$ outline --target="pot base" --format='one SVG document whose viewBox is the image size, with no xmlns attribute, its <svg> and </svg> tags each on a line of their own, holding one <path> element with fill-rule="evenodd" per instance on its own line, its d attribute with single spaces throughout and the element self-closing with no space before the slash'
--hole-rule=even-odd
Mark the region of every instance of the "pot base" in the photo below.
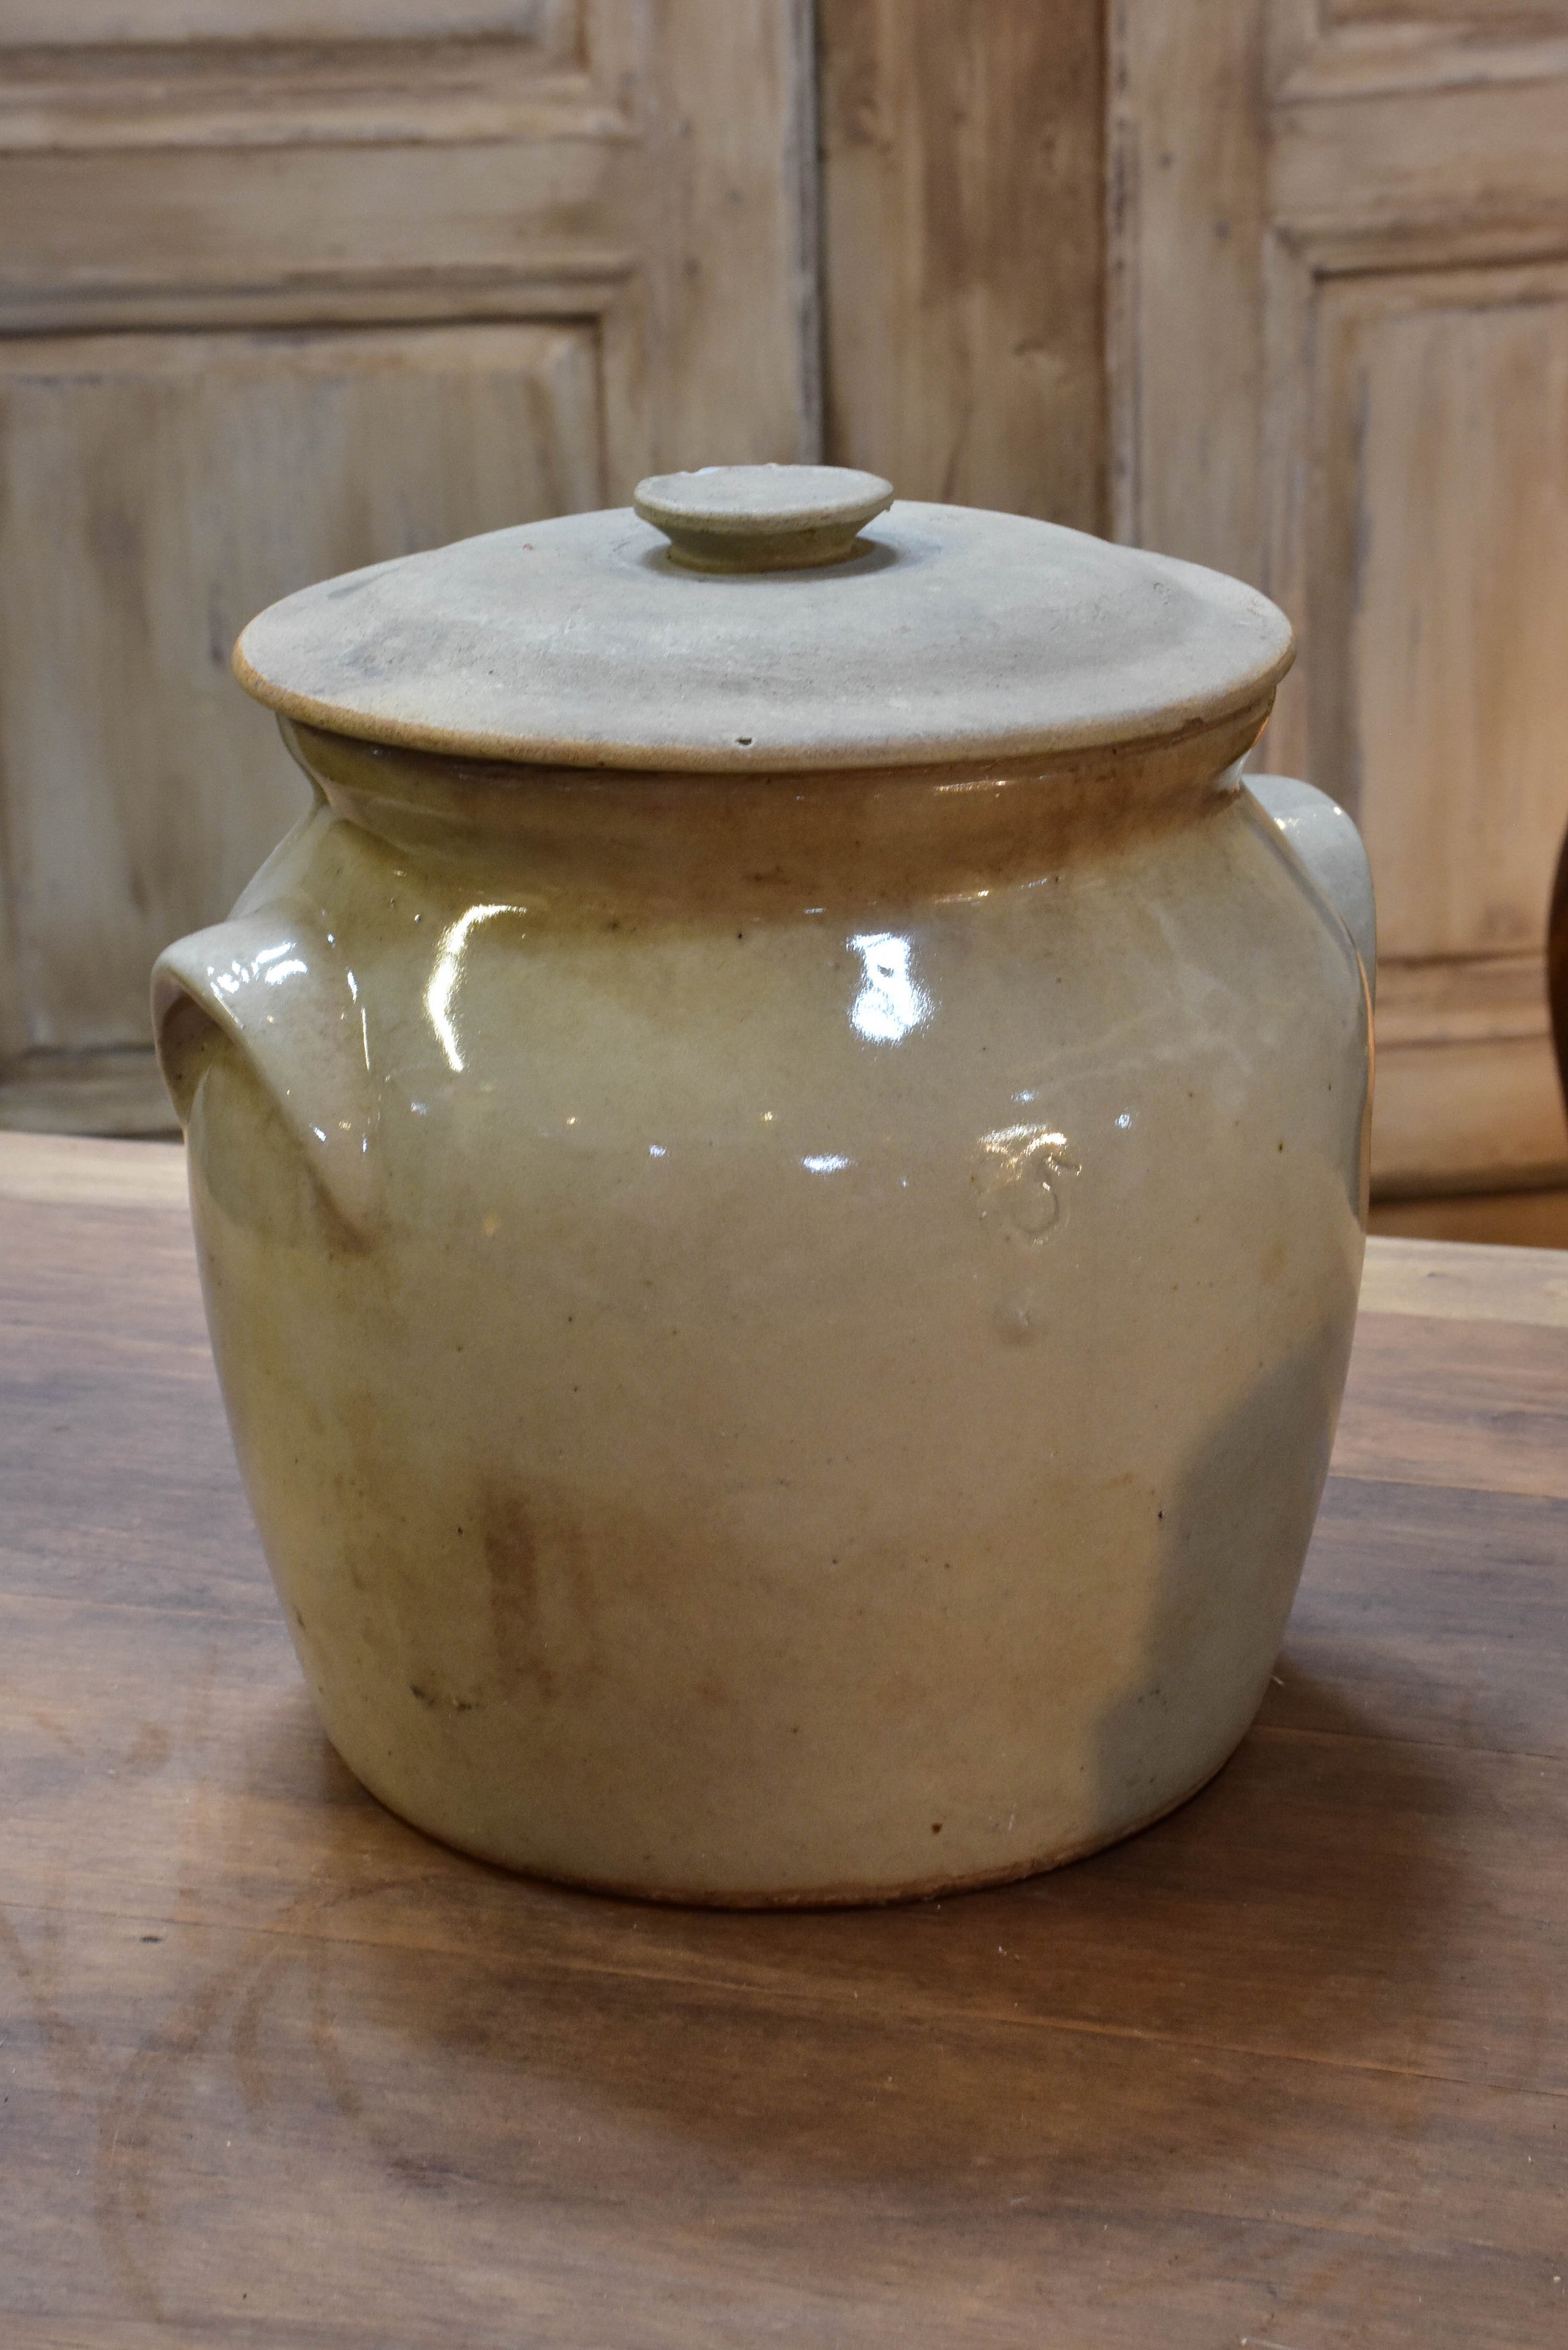
<svg viewBox="0 0 1568 2350">
<path fill-rule="evenodd" d="M 641 1901 L 655 1906 L 756 1912 L 886 1907 L 1000 1887 L 1075 1863 L 1137 1835 L 1192 1801 L 1228 1765 L 1242 1741 L 1239 1740 L 1179 1794 L 1119 1827 L 1005 1866 L 965 1875 L 939 1875 L 890 1887 L 835 1886 L 784 1891 L 704 1891 L 619 1882 L 557 1871 L 530 1868 L 426 1827 L 385 1797 L 342 1757 L 356 1780 L 384 1808 L 431 1840 L 475 1861 L 529 1880 L 616 1899 Z"/>
</svg>

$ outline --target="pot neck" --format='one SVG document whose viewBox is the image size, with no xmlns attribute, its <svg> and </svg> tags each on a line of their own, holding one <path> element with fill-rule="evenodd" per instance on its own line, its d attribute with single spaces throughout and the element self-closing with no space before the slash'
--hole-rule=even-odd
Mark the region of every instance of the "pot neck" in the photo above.
<svg viewBox="0 0 1568 2350">
<path fill-rule="evenodd" d="M 1241 763 L 1268 715 L 1268 702 L 1223 722 L 1152 743 L 980 766 L 771 775 L 697 775 L 542 766 L 452 759 L 342 736 L 286 719 L 279 722 L 291 754 L 336 814 L 412 858 L 474 878 L 518 873 L 586 903 L 797 902 L 835 890 L 900 898 L 976 894 L 1131 847 L 1153 832 L 1201 819 L 1235 789 Z"/>
</svg>

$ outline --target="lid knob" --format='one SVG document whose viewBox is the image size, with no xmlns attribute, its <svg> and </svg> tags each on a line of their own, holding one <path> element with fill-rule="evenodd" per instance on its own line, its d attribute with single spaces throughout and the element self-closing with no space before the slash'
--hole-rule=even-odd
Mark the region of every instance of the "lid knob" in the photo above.
<svg viewBox="0 0 1568 2350">
<path fill-rule="evenodd" d="M 871 473 L 832 466 L 756 464 L 712 467 L 649 477 L 638 484 L 633 502 L 637 515 L 669 536 L 671 563 L 702 572 L 736 574 L 812 568 L 844 561 L 855 553 L 857 533 L 894 500 L 891 484 Z"/>
</svg>

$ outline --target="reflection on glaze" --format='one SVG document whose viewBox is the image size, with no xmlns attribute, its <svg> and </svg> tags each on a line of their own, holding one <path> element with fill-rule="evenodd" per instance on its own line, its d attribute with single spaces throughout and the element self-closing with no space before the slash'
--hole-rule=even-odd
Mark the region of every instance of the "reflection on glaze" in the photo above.
<svg viewBox="0 0 1568 2350">
<path fill-rule="evenodd" d="M 452 1004 L 462 973 L 462 962 L 471 931 L 480 923 L 500 915 L 524 913 L 526 909 L 507 904 L 482 904 L 471 908 L 447 929 L 441 941 L 439 956 L 426 992 L 426 1009 L 451 1069 L 460 1074 L 465 1066 L 452 1018 Z"/>
<path fill-rule="evenodd" d="M 896 1043 L 929 1018 L 932 1008 L 929 997 L 915 982 L 910 972 L 911 942 L 908 938 L 893 933 L 862 933 L 850 938 L 846 944 L 862 959 L 864 982 L 849 1014 L 854 1027 L 867 1042 Z"/>
<path fill-rule="evenodd" d="M 804 1168 L 813 1173 L 828 1173 L 847 1169 L 852 1163 L 851 1159 L 844 1156 L 834 1154 L 818 1154 L 803 1157 L 801 1163 Z"/>
<path fill-rule="evenodd" d="M 1010 1238 L 1031 1249 L 1037 1247 L 1058 1227 L 1065 1211 L 1062 1179 L 1081 1173 L 1080 1166 L 1067 1155 L 1067 1138 L 1058 1130 L 1019 1124 L 982 1135 L 976 1147 L 973 1176 L 981 1217 L 997 1217 Z"/>
<path fill-rule="evenodd" d="M 358 1011 L 364 1062 L 368 1074 L 371 1067 L 368 1029 L 368 1014 L 366 1005 L 360 1003 L 358 984 L 354 972 L 350 969 L 345 972 L 346 982 L 352 1000 Z"/>
<path fill-rule="evenodd" d="M 308 975 L 308 967 L 297 952 L 296 940 L 291 937 L 257 951 L 249 961 L 234 960 L 227 972 L 211 971 L 211 983 L 224 997 L 233 998 L 258 977 L 269 985 L 289 976 Z"/>
</svg>

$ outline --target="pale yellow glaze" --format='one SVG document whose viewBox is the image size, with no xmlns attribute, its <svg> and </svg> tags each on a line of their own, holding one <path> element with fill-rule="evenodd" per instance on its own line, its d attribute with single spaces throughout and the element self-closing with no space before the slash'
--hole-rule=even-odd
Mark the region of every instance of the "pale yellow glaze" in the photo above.
<svg viewBox="0 0 1568 2350">
<path fill-rule="evenodd" d="M 330 1737 L 366 1785 L 421 1827 L 508 1866 L 660 1896 L 733 1902 L 865 1899 L 1012 1875 L 1110 1840 L 1182 1798 L 1224 1762 L 1258 1706 L 1291 1605 L 1324 1475 L 1350 1341 L 1363 1245 L 1368 1051 L 1366 978 L 1348 932 L 1299 855 L 1236 780 L 1272 684 L 1249 707 L 1170 741 L 955 769 L 689 775 L 466 764 L 299 729 L 297 749 L 323 795 L 221 929 L 171 949 L 158 972 L 160 1051 L 189 1135 L 192 1200 L 214 1345 L 245 1478 L 303 1665 Z"/>
</svg>

